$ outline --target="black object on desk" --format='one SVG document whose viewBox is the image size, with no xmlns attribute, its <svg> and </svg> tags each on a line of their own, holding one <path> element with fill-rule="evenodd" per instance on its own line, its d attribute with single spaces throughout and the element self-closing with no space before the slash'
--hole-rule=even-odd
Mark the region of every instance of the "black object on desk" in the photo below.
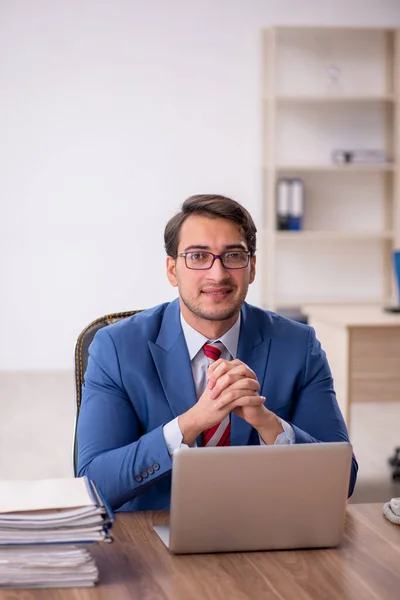
<svg viewBox="0 0 400 600">
<path fill-rule="evenodd" d="M 388 460 L 389 464 L 392 468 L 392 479 L 400 481 L 400 447 L 396 447 L 395 450 L 394 454 Z"/>
</svg>

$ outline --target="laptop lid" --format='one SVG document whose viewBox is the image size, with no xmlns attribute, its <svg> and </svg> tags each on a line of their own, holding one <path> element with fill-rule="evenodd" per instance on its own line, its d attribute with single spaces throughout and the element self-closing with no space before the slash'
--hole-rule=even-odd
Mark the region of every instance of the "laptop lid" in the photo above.
<svg viewBox="0 0 400 600">
<path fill-rule="evenodd" d="M 342 539 L 351 465 L 352 447 L 348 442 L 330 443 L 261 446 L 179 449 L 173 457 L 170 528 L 154 528 L 173 553 L 195 553 L 328 547 L 338 545 Z"/>
</svg>

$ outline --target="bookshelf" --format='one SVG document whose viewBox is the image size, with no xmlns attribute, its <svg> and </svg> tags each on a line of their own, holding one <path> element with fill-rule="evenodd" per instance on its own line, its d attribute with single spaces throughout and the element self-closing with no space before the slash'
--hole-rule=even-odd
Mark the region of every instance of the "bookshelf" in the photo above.
<svg viewBox="0 0 400 600">
<path fill-rule="evenodd" d="M 263 308 L 279 311 L 280 307 L 298 308 L 305 304 L 384 304 L 396 301 L 391 254 L 393 249 L 400 246 L 400 209 L 399 186 L 400 164 L 398 144 L 400 129 L 398 108 L 400 91 L 400 32 L 394 29 L 315 27 L 274 27 L 262 32 L 262 184 L 263 206 L 258 264 Z M 300 178 L 304 184 L 304 214 L 300 231 L 278 231 L 277 226 L 277 183 L 282 178 L 290 180 Z M 338 150 L 378 150 L 385 154 L 383 162 L 335 164 L 331 152 Z"/>
</svg>

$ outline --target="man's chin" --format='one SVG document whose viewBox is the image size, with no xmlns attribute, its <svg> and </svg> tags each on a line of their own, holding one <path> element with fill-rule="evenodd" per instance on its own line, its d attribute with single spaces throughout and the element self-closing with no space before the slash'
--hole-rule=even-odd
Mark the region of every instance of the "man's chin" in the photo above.
<svg viewBox="0 0 400 600">
<path fill-rule="evenodd" d="M 233 298 L 226 302 L 214 303 L 214 305 L 204 302 L 191 303 L 181 296 L 181 300 L 189 311 L 198 318 L 210 321 L 226 321 L 236 316 L 239 312 L 244 300 L 237 298 L 232 302 Z"/>
<path fill-rule="evenodd" d="M 231 308 L 222 310 L 223 309 L 204 310 L 198 311 L 197 316 L 204 319 L 211 321 L 223 321 L 228 320 L 235 316 L 239 312 L 240 308 L 237 307 Z"/>
</svg>

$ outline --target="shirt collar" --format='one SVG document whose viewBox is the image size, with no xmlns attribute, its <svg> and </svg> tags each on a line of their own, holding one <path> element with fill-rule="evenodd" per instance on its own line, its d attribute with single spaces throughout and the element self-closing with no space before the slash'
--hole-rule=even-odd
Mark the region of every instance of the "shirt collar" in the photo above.
<svg viewBox="0 0 400 600">
<path fill-rule="evenodd" d="M 191 362 L 192 360 L 207 341 L 217 341 L 215 340 L 210 340 L 194 329 L 186 322 L 181 313 L 180 314 L 180 320 L 189 354 Z M 241 315 L 239 312 L 239 317 L 232 327 L 224 334 L 217 339 L 222 342 L 232 357 L 236 359 L 237 352 L 240 329 Z"/>
</svg>

